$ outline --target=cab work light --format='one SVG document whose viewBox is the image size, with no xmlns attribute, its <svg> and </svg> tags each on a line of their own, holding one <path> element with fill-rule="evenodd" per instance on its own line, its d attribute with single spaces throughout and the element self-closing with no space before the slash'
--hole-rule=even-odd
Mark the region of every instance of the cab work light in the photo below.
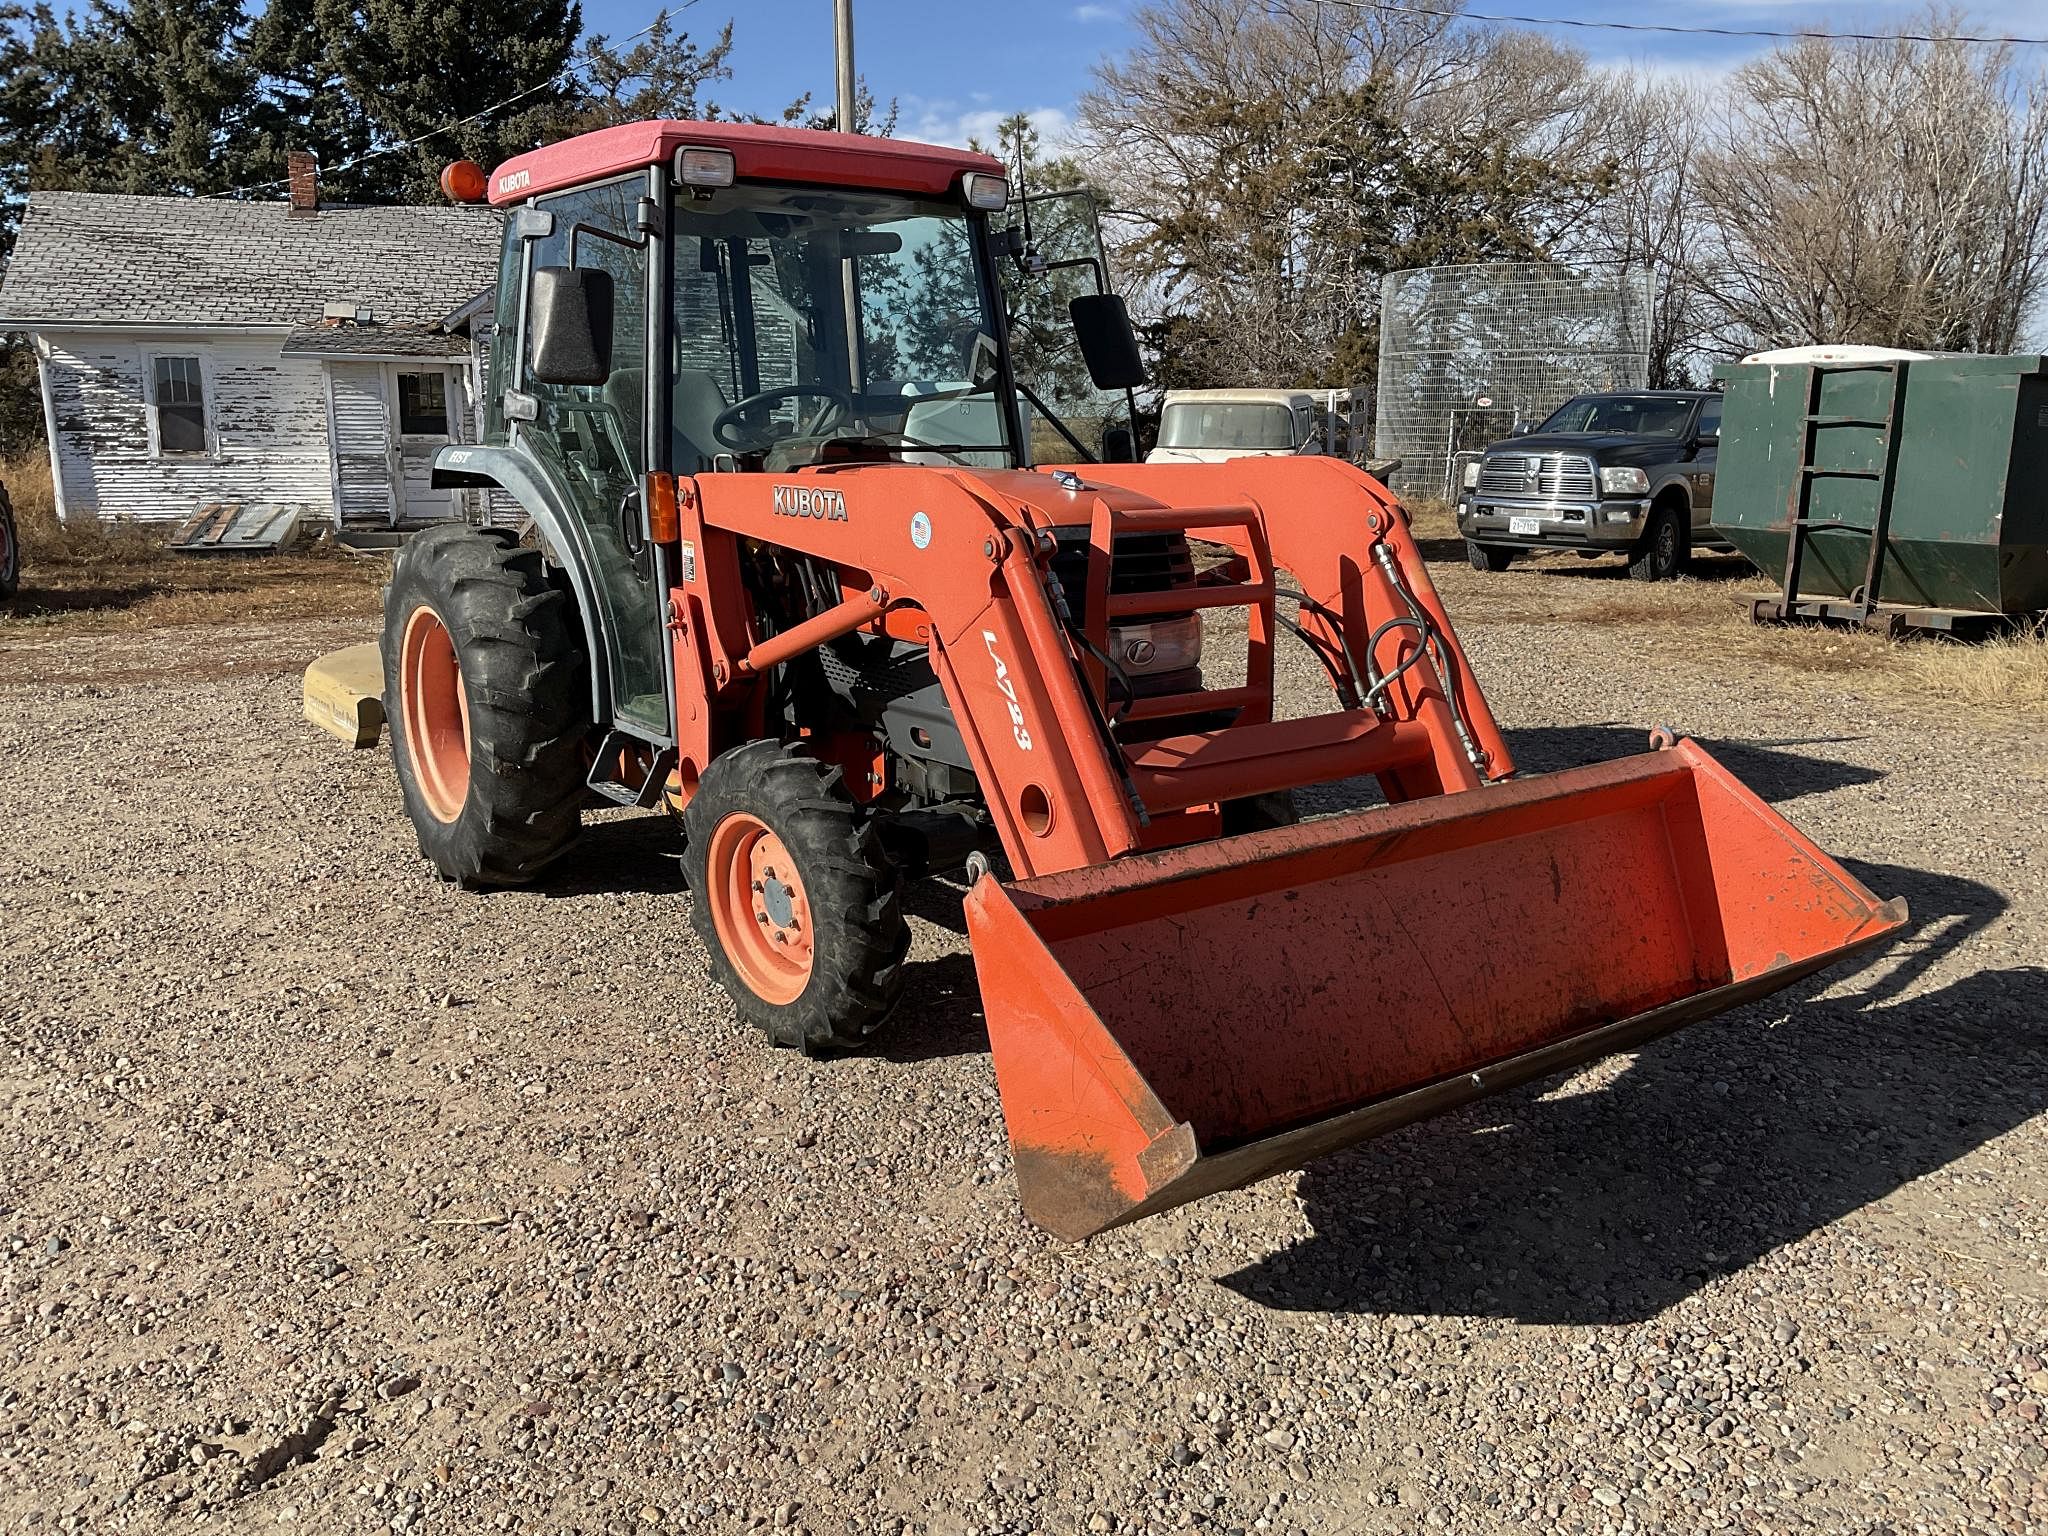
<svg viewBox="0 0 2048 1536">
<path fill-rule="evenodd" d="M 978 209 L 996 211 L 1005 207 L 1008 199 L 1008 186 L 1005 178 L 986 173 L 968 172 L 963 174 L 963 188 L 968 205 Z"/>
<path fill-rule="evenodd" d="M 674 174 L 679 183 L 699 187 L 730 187 L 735 179 L 735 165 L 732 151 L 723 149 L 698 147 L 682 147 L 676 153 Z"/>
</svg>

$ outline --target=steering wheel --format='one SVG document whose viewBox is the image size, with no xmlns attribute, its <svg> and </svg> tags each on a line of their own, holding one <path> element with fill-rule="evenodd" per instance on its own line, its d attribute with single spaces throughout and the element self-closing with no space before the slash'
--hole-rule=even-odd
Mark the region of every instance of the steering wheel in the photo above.
<svg viewBox="0 0 2048 1536">
<path fill-rule="evenodd" d="M 828 424 L 853 418 L 853 401 L 847 392 L 829 384 L 817 383 L 797 383 L 791 385 L 765 390 L 744 398 L 721 412 L 712 422 L 711 433 L 720 444 L 737 451 L 756 451 L 770 445 L 776 439 L 757 435 L 745 440 L 729 434 L 729 429 L 742 425 L 742 418 L 749 412 L 794 398 L 817 397 L 823 402 L 807 418 L 801 411 L 792 436 L 819 436 Z"/>
</svg>

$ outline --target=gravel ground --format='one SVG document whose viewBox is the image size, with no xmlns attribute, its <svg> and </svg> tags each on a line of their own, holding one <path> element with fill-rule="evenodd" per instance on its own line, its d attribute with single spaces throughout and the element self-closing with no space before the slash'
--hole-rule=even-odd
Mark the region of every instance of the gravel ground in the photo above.
<svg viewBox="0 0 2048 1536">
<path fill-rule="evenodd" d="M 382 753 L 351 754 L 299 722 L 296 669 L 318 651 L 374 633 L 365 619 L 0 637 L 0 1529 L 625 1532 L 1624 1531 L 2018 1532 L 2048 1525 L 2048 983 L 2040 722 L 1993 725 L 1763 664 L 1630 666 L 1631 630 L 1489 617 L 1486 581 L 1446 567 L 1440 576 L 1488 692 L 1528 768 L 1634 752 L 1652 722 L 1687 729 L 1879 891 L 1910 898 L 1917 932 L 1890 954 L 1559 1082 L 1541 1084 L 1076 1248 L 1030 1230 L 1019 1218 L 955 896 L 921 901 L 910 1000 L 874 1054 L 821 1064 L 768 1050 L 734 1021 L 687 931 L 671 833 L 649 816 L 596 824 L 547 889 L 478 898 L 427 878 Z M 1603 584 L 1518 572 L 1567 606 Z"/>
</svg>

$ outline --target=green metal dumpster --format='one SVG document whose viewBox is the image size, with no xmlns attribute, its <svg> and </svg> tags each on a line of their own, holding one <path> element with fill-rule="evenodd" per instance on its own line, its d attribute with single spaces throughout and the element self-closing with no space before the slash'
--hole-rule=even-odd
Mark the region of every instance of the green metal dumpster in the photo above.
<svg viewBox="0 0 2048 1536">
<path fill-rule="evenodd" d="M 1758 619 L 1851 618 L 1876 627 L 1953 629 L 1970 620 L 2048 611 L 2048 363 L 2040 356 L 1934 356 L 1845 361 L 1754 361 L 1720 366 L 1715 376 L 1726 388 L 1712 528 L 1780 585 L 1779 594 L 1752 604 Z"/>
</svg>

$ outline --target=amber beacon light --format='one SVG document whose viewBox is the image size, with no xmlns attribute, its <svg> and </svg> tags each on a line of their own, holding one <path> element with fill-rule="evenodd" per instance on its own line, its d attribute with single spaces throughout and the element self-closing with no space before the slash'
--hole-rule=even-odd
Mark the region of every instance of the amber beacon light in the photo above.
<svg viewBox="0 0 2048 1536">
<path fill-rule="evenodd" d="M 440 186 L 443 193 L 450 201 L 463 204 L 481 204 L 487 198 L 487 177 L 481 166 L 474 161 L 463 159 L 449 163 L 440 174 Z"/>
</svg>

